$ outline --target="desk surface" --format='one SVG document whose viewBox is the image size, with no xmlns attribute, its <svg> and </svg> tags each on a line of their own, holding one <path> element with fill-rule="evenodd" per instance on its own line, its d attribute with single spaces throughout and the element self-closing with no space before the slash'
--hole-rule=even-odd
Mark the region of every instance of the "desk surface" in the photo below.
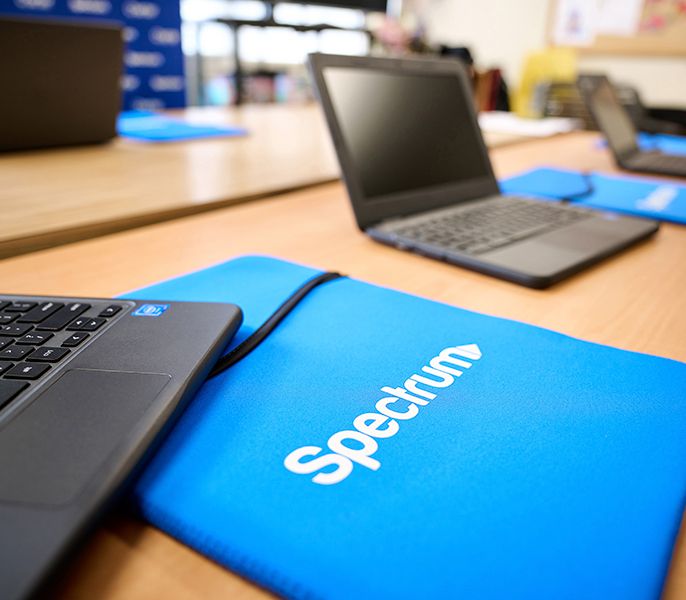
<svg viewBox="0 0 686 600">
<path fill-rule="evenodd" d="M 315 104 L 291 105 L 270 104 L 225 108 L 188 109 L 174 114 L 193 123 L 237 125 L 247 128 L 248 136 L 192 140 L 178 143 L 149 143 L 119 138 L 105 145 L 6 154 L 0 155 L 0 203 L 3 225 L 0 231 L 0 258 L 10 256 L 223 207 L 336 179 L 339 171 L 323 116 Z M 490 133 L 485 136 L 490 146 L 507 144 L 527 139 L 517 135 Z"/>
<path fill-rule="evenodd" d="M 3 211 L 3 226 L 0 232 L 0 258 L 186 215 L 336 179 L 338 169 L 323 118 L 315 104 L 302 105 L 256 105 L 237 108 L 189 109 L 176 115 L 194 123 L 237 125 L 248 129 L 248 136 L 194 140 L 178 143 L 150 143 L 119 138 L 102 145 L 6 154 L 0 156 L 0 205 Z"/>
<path fill-rule="evenodd" d="M 103 296 L 114 295 L 244 254 L 263 253 L 342 272 L 358 278 L 485 313 L 521 320 L 589 340 L 686 361 L 686 314 L 683 307 L 686 296 L 686 228 L 666 224 L 655 238 L 546 291 L 535 291 L 376 244 L 357 230 L 342 186 L 336 183 L 61 247 L 0 261 L 0 277 L 5 292 Z M 123 599 L 156 597 L 175 598 L 257 598 L 265 593 L 152 528 L 118 511 L 102 526 L 65 570 L 52 592 L 61 597 Z M 498 175 L 503 176 L 540 164 L 614 171 L 607 154 L 594 148 L 592 134 L 577 134 L 500 148 L 491 152 Z M 686 551 L 682 542 L 670 578 L 668 598 L 686 595 Z"/>
</svg>

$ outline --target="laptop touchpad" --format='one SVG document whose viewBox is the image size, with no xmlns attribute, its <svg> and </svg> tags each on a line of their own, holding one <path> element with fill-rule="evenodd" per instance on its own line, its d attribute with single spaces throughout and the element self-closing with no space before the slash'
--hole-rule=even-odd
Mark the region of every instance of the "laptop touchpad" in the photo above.
<svg viewBox="0 0 686 600">
<path fill-rule="evenodd" d="M 581 260 L 589 258 L 611 247 L 621 239 L 615 223 L 606 223 L 600 219 L 589 219 L 560 230 L 536 236 L 490 252 L 483 255 L 489 262 L 534 275 L 546 276 L 554 274 L 578 264 Z"/>
<path fill-rule="evenodd" d="M 0 501 L 46 505 L 61 505 L 72 501 L 89 484 L 113 451 L 125 440 L 171 378 L 168 374 L 137 373 L 93 370 L 69 370 L 2 429 L 0 437 Z"/>
</svg>

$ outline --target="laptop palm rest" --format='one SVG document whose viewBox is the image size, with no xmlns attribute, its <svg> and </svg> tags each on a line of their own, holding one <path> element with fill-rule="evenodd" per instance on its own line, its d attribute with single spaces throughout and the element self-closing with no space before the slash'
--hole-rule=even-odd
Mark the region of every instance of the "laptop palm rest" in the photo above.
<svg viewBox="0 0 686 600">
<path fill-rule="evenodd" d="M 93 479 L 99 469 L 130 434 L 132 424 L 142 417 L 171 378 L 168 374 L 141 373 L 75 369 L 67 372 L 4 427 L 0 436 L 0 502 L 47 505 L 63 505 L 73 501 Z"/>
<path fill-rule="evenodd" d="M 483 259 L 493 264 L 543 277 L 550 276 L 582 265 L 618 250 L 634 240 L 651 234 L 657 229 L 652 222 L 639 219 L 622 219 L 622 228 L 616 227 L 616 216 L 605 215 L 573 224 L 565 228 L 524 240 L 501 249 L 497 249 L 482 255 Z"/>
</svg>

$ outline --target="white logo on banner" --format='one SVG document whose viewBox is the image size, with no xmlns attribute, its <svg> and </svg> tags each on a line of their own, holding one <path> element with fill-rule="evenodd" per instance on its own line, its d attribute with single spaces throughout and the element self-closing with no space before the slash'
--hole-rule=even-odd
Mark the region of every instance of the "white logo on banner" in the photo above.
<svg viewBox="0 0 686 600">
<path fill-rule="evenodd" d="M 134 27 L 128 26 L 123 28 L 123 38 L 126 43 L 130 43 L 138 39 L 139 35 L 139 31 Z"/>
<path fill-rule="evenodd" d="M 327 442 L 329 452 L 319 456 L 323 449 L 318 446 L 303 446 L 290 453 L 284 460 L 284 466 L 293 473 L 309 475 L 316 472 L 311 481 L 323 485 L 337 484 L 350 475 L 356 464 L 376 472 L 382 464 L 373 456 L 379 447 L 377 440 L 389 438 L 397 434 L 400 428 L 400 422 L 415 418 L 420 412 L 420 407 L 424 407 L 437 398 L 437 393 L 430 391 L 449 387 L 466 370 L 472 367 L 472 363 L 481 359 L 482 353 L 477 344 L 468 344 L 444 349 L 420 370 L 426 375 L 413 374 L 400 387 L 383 386 L 380 391 L 387 395 L 375 402 L 374 411 L 358 415 L 352 422 L 353 429 L 342 430 L 330 436 Z"/>
<path fill-rule="evenodd" d="M 156 26 L 151 29 L 148 36 L 151 43 L 158 45 L 165 45 L 170 46 L 180 44 L 180 31 L 177 29 L 160 27 Z"/>
<path fill-rule="evenodd" d="M 140 78 L 137 76 L 129 74 L 121 76 L 120 85 L 124 91 L 129 92 L 136 90 L 140 85 Z"/>
<path fill-rule="evenodd" d="M 161 109 L 165 107 L 164 103 L 161 99 L 153 98 L 137 98 L 132 101 L 132 108 L 139 110 L 154 110 Z"/>
<path fill-rule="evenodd" d="M 155 75 L 150 78 L 149 82 L 151 89 L 157 92 L 174 91 L 180 91 L 184 89 L 184 78 L 181 76 L 171 76 Z"/>
<path fill-rule="evenodd" d="M 105 15 L 112 11 L 112 3 L 108 0 L 68 0 L 68 6 L 71 11 L 75 13 L 86 14 Z"/>
<path fill-rule="evenodd" d="M 165 62 L 165 58 L 163 54 L 159 52 L 129 51 L 125 53 L 125 64 L 129 67 L 137 67 L 154 68 L 162 66 Z"/>
<path fill-rule="evenodd" d="M 43 11 L 51 10 L 55 4 L 55 0 L 14 0 L 15 6 L 22 9 L 37 10 L 45 10 Z"/>
<path fill-rule="evenodd" d="M 125 3 L 122 8 L 124 15 L 130 18 L 151 20 L 157 18 L 160 13 L 160 6 L 152 2 L 147 2 L 131 1 Z"/>
</svg>

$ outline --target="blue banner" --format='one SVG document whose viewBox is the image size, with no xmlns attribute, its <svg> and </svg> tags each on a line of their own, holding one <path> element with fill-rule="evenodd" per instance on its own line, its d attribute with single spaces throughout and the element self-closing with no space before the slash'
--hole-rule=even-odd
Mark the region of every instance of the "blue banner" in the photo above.
<svg viewBox="0 0 686 600">
<path fill-rule="evenodd" d="M 185 106 L 185 83 L 181 42 L 181 25 L 179 0 L 0 0 L 0 14 L 76 20 L 109 21 L 122 25 L 125 43 L 124 62 L 124 74 L 122 78 L 123 109 L 145 109 L 176 108 Z"/>
</svg>

